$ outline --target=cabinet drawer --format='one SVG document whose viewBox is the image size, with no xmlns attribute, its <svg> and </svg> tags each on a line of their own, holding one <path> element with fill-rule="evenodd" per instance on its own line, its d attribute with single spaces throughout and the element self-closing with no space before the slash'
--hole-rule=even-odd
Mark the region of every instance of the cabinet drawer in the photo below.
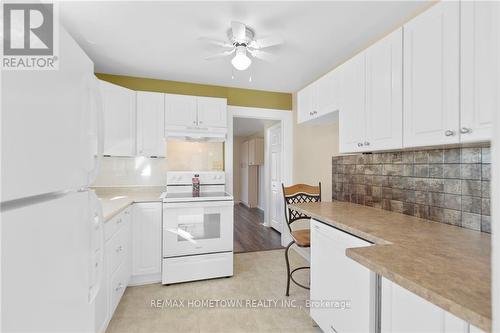
<svg viewBox="0 0 500 333">
<path fill-rule="evenodd" d="M 128 226 L 125 226 L 119 230 L 106 244 L 107 268 L 108 276 L 114 272 L 115 272 L 117 268 L 125 262 L 128 262 L 129 251 L 130 241 L 129 242 L 130 235 Z"/>
<path fill-rule="evenodd" d="M 162 279 L 162 283 L 166 284 L 204 279 L 228 276 L 233 276 L 233 252 L 226 252 L 224 253 L 220 253 L 201 255 L 196 255 L 184 257 L 168 258 L 163 259 Z"/>
<path fill-rule="evenodd" d="M 130 220 L 130 207 L 128 207 L 128 208 L 110 220 L 106 222 L 105 221 L 104 227 L 105 239 L 106 241 L 110 240 L 117 231 Z"/>
<path fill-rule="evenodd" d="M 109 289 L 110 316 L 112 317 L 113 314 L 124 292 L 129 280 L 130 275 L 129 272 L 130 272 L 127 262 L 121 264 L 118 269 L 112 276 L 110 280 Z"/>
</svg>

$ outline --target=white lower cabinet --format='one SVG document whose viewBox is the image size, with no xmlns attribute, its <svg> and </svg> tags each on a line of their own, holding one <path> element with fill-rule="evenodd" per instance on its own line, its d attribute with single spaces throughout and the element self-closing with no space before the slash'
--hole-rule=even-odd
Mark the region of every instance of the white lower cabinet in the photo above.
<svg viewBox="0 0 500 333">
<path fill-rule="evenodd" d="M 105 280 L 104 287 L 106 291 L 107 299 L 107 321 L 111 320 L 114 312 L 130 280 L 131 272 L 131 208 L 129 207 L 121 213 L 105 223 L 105 233 L 106 237 L 105 248 Z"/>
<path fill-rule="evenodd" d="M 132 274 L 131 285 L 136 285 L 159 282 L 161 281 L 161 255 L 162 215 L 162 202 L 151 202 L 149 203 L 134 203 L 132 211 L 132 246 L 133 250 L 132 259 Z"/>
<path fill-rule="evenodd" d="M 430 333 L 458 333 L 483 332 L 461 319 L 392 282 L 382 277 L 381 294 L 381 333 L 404 333 L 409 332 L 419 333 L 423 332 Z"/>
<path fill-rule="evenodd" d="M 315 220 L 311 220 L 311 284 L 310 297 L 312 304 L 310 311 L 310 315 L 324 332 L 375 332 L 375 303 L 376 297 L 375 292 L 376 278 L 375 274 L 363 266 L 348 258 L 345 254 L 346 248 L 371 246 L 368 242 Z"/>
</svg>

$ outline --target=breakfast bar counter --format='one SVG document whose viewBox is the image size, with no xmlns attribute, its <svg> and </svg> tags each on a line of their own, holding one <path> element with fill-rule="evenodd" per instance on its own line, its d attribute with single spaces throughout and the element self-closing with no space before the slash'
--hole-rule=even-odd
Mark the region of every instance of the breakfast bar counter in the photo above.
<svg viewBox="0 0 500 333">
<path fill-rule="evenodd" d="M 375 244 L 374 246 L 347 249 L 346 255 L 357 262 L 378 274 L 462 319 L 486 331 L 491 331 L 491 238 L 489 234 L 379 209 L 346 202 L 299 203 L 289 207 L 323 223 L 346 232 Z"/>
</svg>

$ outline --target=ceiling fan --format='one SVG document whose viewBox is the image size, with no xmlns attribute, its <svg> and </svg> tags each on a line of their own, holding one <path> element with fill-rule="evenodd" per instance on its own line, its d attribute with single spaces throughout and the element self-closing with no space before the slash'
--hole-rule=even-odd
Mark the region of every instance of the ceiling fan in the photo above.
<svg viewBox="0 0 500 333">
<path fill-rule="evenodd" d="M 268 37 L 260 39 L 255 39 L 255 32 L 244 24 L 242 23 L 233 21 L 230 28 L 227 33 L 227 41 L 223 41 L 206 38 L 200 38 L 200 39 L 227 49 L 226 51 L 207 57 L 206 60 L 211 60 L 223 57 L 234 55 L 231 62 L 235 69 L 242 71 L 247 69 L 251 65 L 252 59 L 251 57 L 258 58 L 267 61 L 273 61 L 276 57 L 272 54 L 261 49 L 282 44 L 283 40 L 279 36 Z"/>
</svg>

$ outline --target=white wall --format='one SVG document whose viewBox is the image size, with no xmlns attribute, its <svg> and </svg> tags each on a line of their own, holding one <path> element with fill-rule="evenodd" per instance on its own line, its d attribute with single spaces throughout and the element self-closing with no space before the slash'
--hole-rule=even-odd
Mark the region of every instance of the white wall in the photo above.
<svg viewBox="0 0 500 333">
<path fill-rule="evenodd" d="M 265 166 L 260 164 L 258 174 L 259 179 L 258 192 L 258 208 L 259 208 L 264 211 L 265 209 Z"/>
<path fill-rule="evenodd" d="M 339 155 L 339 142 L 338 121 L 334 122 L 322 122 L 301 124 L 297 124 L 296 100 L 296 94 L 293 94 L 293 101 L 294 125 L 294 154 L 293 175 L 294 183 L 305 183 L 314 185 L 321 181 L 322 185 L 322 201 L 332 201 L 332 156 Z"/>
</svg>

